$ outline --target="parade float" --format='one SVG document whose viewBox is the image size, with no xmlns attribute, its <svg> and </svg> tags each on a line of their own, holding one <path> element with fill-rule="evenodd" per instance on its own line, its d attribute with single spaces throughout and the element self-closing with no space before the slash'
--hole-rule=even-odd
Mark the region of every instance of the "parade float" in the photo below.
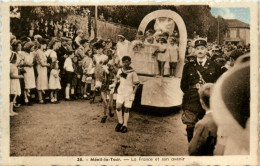
<svg viewBox="0 0 260 166">
<path fill-rule="evenodd" d="M 129 54 L 132 59 L 132 66 L 138 74 L 141 85 L 139 90 L 136 95 L 136 99 L 139 103 L 138 105 L 146 106 L 161 107 L 171 107 L 180 106 L 182 102 L 183 93 L 180 88 L 180 84 L 184 63 L 185 53 L 187 41 L 187 34 L 186 27 L 183 20 L 181 16 L 175 12 L 171 10 L 157 10 L 145 16 L 141 22 L 138 29 L 138 33 L 142 32 L 142 34 L 145 34 L 147 29 L 148 24 L 152 21 L 155 21 L 154 28 L 155 33 L 161 33 L 166 32 L 172 34 L 176 28 L 178 29 L 179 35 L 179 52 L 180 60 L 177 65 L 175 77 L 171 78 L 167 76 L 169 73 L 169 63 L 170 62 L 166 61 L 164 71 L 164 77 L 155 77 L 158 73 L 158 66 L 156 56 L 153 56 L 153 54 L 158 47 L 158 44 L 147 44 L 139 40 L 132 41 L 131 45 L 129 49 Z"/>
</svg>

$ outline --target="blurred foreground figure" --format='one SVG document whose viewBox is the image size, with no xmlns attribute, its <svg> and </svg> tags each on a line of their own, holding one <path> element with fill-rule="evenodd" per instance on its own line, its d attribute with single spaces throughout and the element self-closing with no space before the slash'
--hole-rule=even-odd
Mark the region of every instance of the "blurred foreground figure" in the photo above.
<svg viewBox="0 0 260 166">
<path fill-rule="evenodd" d="M 202 85 L 200 89 L 199 88 L 199 93 L 201 105 L 202 107 L 206 112 L 205 116 L 200 120 L 198 122 L 195 126 L 194 133 L 193 137 L 189 145 L 189 154 L 195 156 L 212 156 L 216 144 L 217 134 L 217 126 L 213 118 L 212 111 L 210 108 L 210 103 L 209 103 L 213 86 L 215 84 L 209 83 L 205 83 L 207 84 Z"/>
<path fill-rule="evenodd" d="M 212 95 L 210 102 L 213 112 L 213 116 L 218 126 L 218 133 L 217 144 L 213 155 L 242 155 L 249 154 L 250 136 L 250 72 L 250 59 L 249 55 L 245 55 L 238 58 L 233 68 L 226 72 L 217 82 L 213 90 Z"/>
</svg>

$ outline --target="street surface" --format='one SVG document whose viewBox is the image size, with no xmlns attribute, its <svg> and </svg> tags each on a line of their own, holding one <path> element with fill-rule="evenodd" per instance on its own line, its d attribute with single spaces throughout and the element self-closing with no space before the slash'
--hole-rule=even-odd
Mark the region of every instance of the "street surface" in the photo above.
<svg viewBox="0 0 260 166">
<path fill-rule="evenodd" d="M 170 156 L 187 155 L 187 149 L 188 143 L 186 137 L 185 125 L 181 123 L 181 115 L 182 111 L 176 110 L 165 111 L 159 110 L 151 110 L 141 111 L 131 110 L 127 133 L 119 133 L 114 130 L 117 123 L 116 114 L 112 119 L 109 116 L 106 123 L 100 123 L 103 113 L 103 107 L 99 100 L 98 96 L 94 104 L 89 104 L 89 101 L 84 100 L 70 101 L 68 102 L 62 101 L 58 104 L 35 104 L 32 106 L 22 106 L 14 110 L 20 114 L 10 118 L 10 155 L 13 156 Z"/>
</svg>

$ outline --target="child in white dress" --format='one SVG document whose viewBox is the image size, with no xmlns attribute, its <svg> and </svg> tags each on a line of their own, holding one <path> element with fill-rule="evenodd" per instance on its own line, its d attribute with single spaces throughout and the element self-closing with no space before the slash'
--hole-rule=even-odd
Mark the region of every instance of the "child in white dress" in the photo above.
<svg viewBox="0 0 260 166">
<path fill-rule="evenodd" d="M 51 91 L 51 95 L 50 93 L 51 99 L 51 103 L 56 103 L 57 101 L 57 96 L 58 92 L 61 88 L 59 73 L 60 73 L 58 62 L 58 61 L 54 62 L 53 63 L 51 66 L 51 69 L 49 81 L 49 88 Z"/>
<path fill-rule="evenodd" d="M 13 111 L 13 106 L 15 102 L 16 104 L 16 97 L 20 95 L 21 95 L 21 90 L 19 78 L 23 78 L 23 76 L 18 74 L 18 69 L 16 65 L 17 58 L 17 54 L 12 54 L 10 60 L 10 116 L 13 116 L 18 114 Z"/>
<path fill-rule="evenodd" d="M 168 48 L 169 55 L 169 59 L 170 73 L 170 77 L 175 77 L 176 73 L 176 71 L 177 63 L 178 63 L 180 58 L 179 57 L 179 48 L 177 44 L 177 40 L 174 38 L 170 38 L 169 41 L 170 44 Z"/>
<path fill-rule="evenodd" d="M 166 46 L 167 42 L 166 39 L 162 38 L 159 38 L 159 47 L 157 51 L 156 50 L 157 54 L 157 58 L 159 73 L 160 76 L 163 76 L 164 74 L 164 67 L 167 57 L 166 52 L 167 54 L 167 44 Z"/>
</svg>

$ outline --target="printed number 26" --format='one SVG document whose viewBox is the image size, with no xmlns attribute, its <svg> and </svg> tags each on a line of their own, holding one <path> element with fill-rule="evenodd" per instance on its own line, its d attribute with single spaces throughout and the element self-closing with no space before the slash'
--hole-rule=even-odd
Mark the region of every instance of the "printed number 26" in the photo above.
<svg viewBox="0 0 260 166">
<path fill-rule="evenodd" d="M 77 158 L 77 161 L 83 161 L 82 158 Z"/>
</svg>

